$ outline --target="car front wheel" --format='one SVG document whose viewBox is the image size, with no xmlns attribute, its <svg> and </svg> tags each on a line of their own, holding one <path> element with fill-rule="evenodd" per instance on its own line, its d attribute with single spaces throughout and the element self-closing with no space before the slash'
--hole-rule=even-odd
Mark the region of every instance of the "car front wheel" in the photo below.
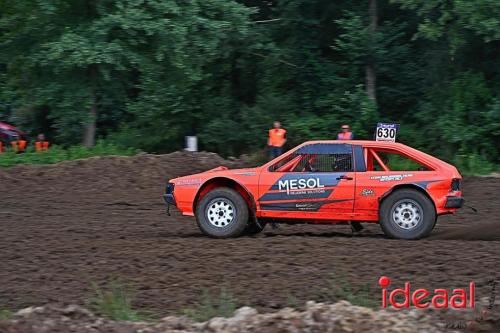
<svg viewBox="0 0 500 333">
<path fill-rule="evenodd" d="M 216 188 L 205 195 L 198 203 L 196 211 L 196 217 L 198 226 L 203 233 L 212 237 L 223 238 L 238 237 L 243 233 L 248 223 L 248 208 L 244 199 L 235 190 L 228 188 Z"/>
<path fill-rule="evenodd" d="M 436 219 L 435 207 L 429 198 L 424 194 L 416 190 L 410 189 L 401 189 L 395 191 L 386 198 L 382 203 L 380 207 L 380 224 L 383 231 L 388 237 L 403 239 L 418 239 L 428 236 L 434 227 Z"/>
</svg>

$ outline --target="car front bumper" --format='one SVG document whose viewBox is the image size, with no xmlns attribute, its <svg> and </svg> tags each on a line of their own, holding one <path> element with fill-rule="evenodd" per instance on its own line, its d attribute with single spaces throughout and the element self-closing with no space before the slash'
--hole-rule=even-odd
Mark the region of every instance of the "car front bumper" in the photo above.
<svg viewBox="0 0 500 333">
<path fill-rule="evenodd" d="M 448 196 L 445 203 L 444 208 L 461 208 L 463 205 L 465 201 L 464 198 L 455 196 Z"/>
<path fill-rule="evenodd" d="M 170 206 L 177 206 L 177 204 L 174 196 L 174 192 L 175 184 L 169 182 L 166 187 L 165 192 L 162 197 L 163 197 L 164 202 L 166 203 L 167 209 L 167 215 L 171 216 L 170 215 Z"/>
<path fill-rule="evenodd" d="M 163 199 L 167 205 L 171 205 L 176 206 L 176 202 L 173 194 L 169 194 L 165 193 L 167 194 L 163 194 Z"/>
</svg>

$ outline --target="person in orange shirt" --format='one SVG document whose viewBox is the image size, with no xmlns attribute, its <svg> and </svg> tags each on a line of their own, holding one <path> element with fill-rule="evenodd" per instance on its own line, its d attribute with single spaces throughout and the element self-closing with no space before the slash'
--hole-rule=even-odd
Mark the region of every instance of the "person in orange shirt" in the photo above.
<svg viewBox="0 0 500 333">
<path fill-rule="evenodd" d="M 43 133 L 38 135 L 37 140 L 35 143 L 35 148 L 37 152 L 46 151 L 49 149 L 49 143 L 46 139 L 44 134 Z"/>
<path fill-rule="evenodd" d="M 11 146 L 15 153 L 24 153 L 26 149 L 27 143 L 26 139 L 25 141 L 21 136 L 18 136 L 15 140 L 11 141 Z"/>
<path fill-rule="evenodd" d="M 269 130 L 268 145 L 270 149 L 270 155 L 271 159 L 275 158 L 279 156 L 283 153 L 283 147 L 286 142 L 286 130 L 282 128 L 279 121 L 274 121 L 273 128 Z"/>
<path fill-rule="evenodd" d="M 350 129 L 349 125 L 342 125 L 341 129 L 343 130 L 337 135 L 337 140 L 352 140 L 354 139 L 354 135 L 350 130 Z"/>
</svg>

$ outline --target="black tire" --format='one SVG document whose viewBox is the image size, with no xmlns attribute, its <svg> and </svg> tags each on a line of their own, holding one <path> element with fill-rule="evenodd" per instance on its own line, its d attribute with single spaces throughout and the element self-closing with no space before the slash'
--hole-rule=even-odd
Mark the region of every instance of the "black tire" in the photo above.
<svg viewBox="0 0 500 333">
<path fill-rule="evenodd" d="M 410 240 L 423 238 L 428 236 L 434 228 L 436 220 L 436 213 L 435 208 L 431 200 L 424 194 L 417 190 L 409 189 L 401 189 L 395 191 L 384 199 L 380 207 L 380 221 L 381 228 L 386 235 L 391 238 L 405 239 Z"/>
<path fill-rule="evenodd" d="M 199 229 L 205 234 L 211 237 L 220 238 L 226 238 L 237 237 L 242 235 L 248 223 L 249 214 L 248 213 L 248 207 L 244 199 L 234 190 L 229 188 L 221 187 L 213 190 L 206 194 L 198 203 L 196 209 L 196 218 Z"/>
</svg>

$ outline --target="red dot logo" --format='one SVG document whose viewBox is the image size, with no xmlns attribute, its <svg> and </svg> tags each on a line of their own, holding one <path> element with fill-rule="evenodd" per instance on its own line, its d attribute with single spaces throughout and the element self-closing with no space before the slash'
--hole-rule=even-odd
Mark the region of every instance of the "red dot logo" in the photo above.
<svg viewBox="0 0 500 333">
<path fill-rule="evenodd" d="M 387 288 L 391 283 L 390 277 L 389 279 L 387 276 L 381 276 L 378 281 L 379 285 L 383 288 Z"/>
</svg>

